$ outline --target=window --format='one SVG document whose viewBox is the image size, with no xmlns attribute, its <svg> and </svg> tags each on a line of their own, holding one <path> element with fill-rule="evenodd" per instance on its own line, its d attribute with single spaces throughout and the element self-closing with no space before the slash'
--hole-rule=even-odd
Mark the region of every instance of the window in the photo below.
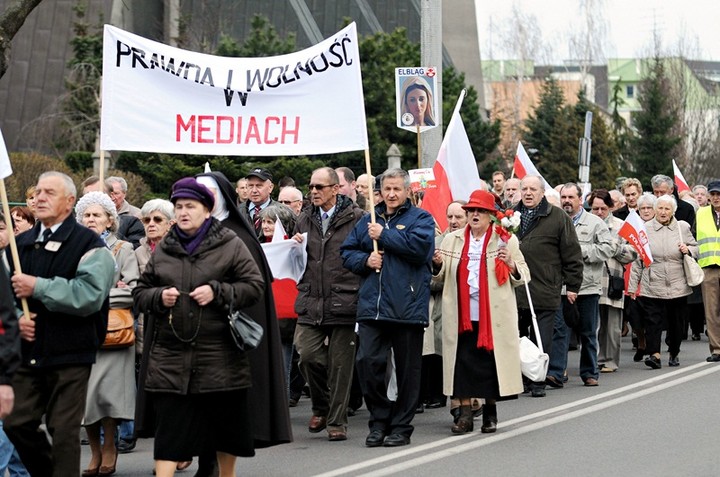
<svg viewBox="0 0 720 477">
<path fill-rule="evenodd" d="M 626 97 L 630 99 L 634 98 L 634 96 L 635 90 L 634 85 L 627 85 L 626 88 Z"/>
</svg>

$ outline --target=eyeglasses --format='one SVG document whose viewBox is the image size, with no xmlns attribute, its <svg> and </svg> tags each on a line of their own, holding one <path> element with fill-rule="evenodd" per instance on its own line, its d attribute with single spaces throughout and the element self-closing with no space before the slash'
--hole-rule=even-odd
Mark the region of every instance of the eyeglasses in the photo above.
<svg viewBox="0 0 720 477">
<path fill-rule="evenodd" d="M 148 224 L 152 221 L 156 223 L 156 224 L 160 224 L 164 222 L 166 220 L 162 217 L 154 216 L 152 217 L 143 217 L 142 220 L 143 224 L 147 225 Z"/>
<path fill-rule="evenodd" d="M 303 199 L 299 199 L 297 200 L 280 200 L 279 202 L 285 205 L 289 205 L 294 203 L 297 202 L 301 201 Z"/>
<path fill-rule="evenodd" d="M 322 190 L 326 188 L 334 186 L 338 184 L 327 184 L 323 185 L 319 184 L 310 184 L 309 186 L 308 184 L 308 189 L 311 190 L 315 189 L 316 190 Z"/>
</svg>

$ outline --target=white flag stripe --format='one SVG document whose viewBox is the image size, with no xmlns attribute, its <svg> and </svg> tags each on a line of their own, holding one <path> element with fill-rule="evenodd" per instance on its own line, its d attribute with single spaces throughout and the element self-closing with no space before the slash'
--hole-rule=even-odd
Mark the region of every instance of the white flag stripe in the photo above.
<svg viewBox="0 0 720 477">
<path fill-rule="evenodd" d="M 299 243 L 293 239 L 283 240 L 279 242 L 273 242 L 261 244 L 274 278 L 279 279 L 289 278 L 299 283 L 304 273 L 307 262 L 307 234 L 305 232 L 303 242 Z"/>
<path fill-rule="evenodd" d="M 3 135 L 0 129 L 0 179 L 3 179 L 11 175 L 12 175 L 12 169 L 8 153 L 6 147 Z"/>
</svg>

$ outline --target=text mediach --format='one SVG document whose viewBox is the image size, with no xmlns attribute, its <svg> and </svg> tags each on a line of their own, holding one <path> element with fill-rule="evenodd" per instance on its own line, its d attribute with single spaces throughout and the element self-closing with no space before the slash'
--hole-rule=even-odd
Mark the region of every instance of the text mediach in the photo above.
<svg viewBox="0 0 720 477">
<path fill-rule="evenodd" d="M 176 114 L 176 142 L 185 142 L 189 139 L 190 143 L 241 144 L 297 144 L 300 132 L 300 117 L 270 116 L 264 118 L 236 116 L 192 115 L 186 118 L 180 114 Z"/>
</svg>

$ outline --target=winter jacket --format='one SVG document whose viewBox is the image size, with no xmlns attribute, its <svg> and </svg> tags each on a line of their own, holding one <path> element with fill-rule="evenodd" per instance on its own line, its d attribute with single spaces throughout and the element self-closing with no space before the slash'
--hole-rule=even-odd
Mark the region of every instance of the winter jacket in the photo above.
<svg viewBox="0 0 720 477">
<path fill-rule="evenodd" d="M 373 249 L 373 243 L 368 234 L 369 214 L 360 219 L 341 247 L 341 253 L 344 266 L 362 277 L 359 295 L 357 315 L 357 321 L 382 321 L 395 323 L 428 326 L 428 321 L 432 256 L 434 252 L 435 225 L 432 216 L 427 212 L 414 206 L 408 200 L 394 214 L 388 215 L 384 203 L 376 206 L 376 222 L 384 226 L 384 230 L 377 242 L 379 250 L 384 252 L 382 268 L 379 273 L 365 265 Z"/>
<path fill-rule="evenodd" d="M 617 246 L 613 239 L 607 226 L 603 220 L 587 211 L 583 210 L 576 223 L 575 228 L 583 259 L 583 279 L 578 295 L 602 294 L 602 278 L 605 271 L 605 261 L 615 255 Z"/>
<path fill-rule="evenodd" d="M 144 384 L 145 391 L 185 394 L 225 391 L 246 388 L 252 384 L 247 356 L 236 347 L 232 339 L 228 322 L 228 313 L 234 290 L 234 308 L 249 306 L 257 301 L 265 285 L 259 271 L 246 246 L 232 231 L 213 218 L 211 226 L 199 247 L 190 255 L 182 248 L 174 226 L 156 248 L 133 292 L 139 310 L 154 321 L 152 336 L 145 336 L 144 346 L 147 357 L 147 371 Z M 188 294 L 200 286 L 208 284 L 213 288 L 214 299 L 208 306 L 200 307 Z M 176 305 L 171 309 L 165 308 L 162 302 L 161 291 L 174 286 L 181 294 Z"/>
<path fill-rule="evenodd" d="M 20 341 L 17 317 L 12 296 L 12 291 L 8 274 L 4 264 L 0 263 L 0 385 L 6 385 L 10 384 L 13 374 L 20 364 Z"/>
<path fill-rule="evenodd" d="M 698 253 L 697 243 L 693 237 L 687 222 L 678 221 L 674 217 L 668 225 L 662 225 L 654 218 L 646 223 L 648 242 L 653 260 L 649 267 L 645 267 L 641 258 L 636 259 L 632 266 L 628 290 L 637 290 L 638 282 L 640 286 L 640 295 L 651 298 L 670 299 L 683 297 L 691 294 L 692 290 L 687 284 L 683 266 L 683 255 L 679 250 L 678 245 L 680 238 L 678 231 L 678 226 L 682 234 L 683 240 L 693 257 L 697 257 Z"/>
<path fill-rule="evenodd" d="M 298 296 L 295 303 L 295 310 L 298 315 L 298 323 L 309 325 L 355 325 L 360 278 L 350 271 L 344 268 L 340 254 L 340 247 L 364 213 L 352 200 L 343 195 L 337 195 L 336 207 L 324 236 L 318 207 L 313 206 L 302 211 L 295 228 L 295 233 L 307 233 L 307 264 L 304 275 L 298 285 Z"/>
<path fill-rule="evenodd" d="M 637 258 L 637 253 L 629 243 L 618 235 L 618 231 L 622 226 L 624 222 L 611 214 L 609 214 L 605 221 L 609 228 L 612 236 L 617 248 L 615 255 L 605 262 L 606 266 L 603 268 L 602 291 L 599 301 L 599 305 L 606 305 L 620 309 L 624 309 L 624 296 L 617 299 L 612 299 L 608 297 L 609 278 L 608 271 L 615 276 L 624 277 L 624 265 L 631 262 Z"/>
<path fill-rule="evenodd" d="M 538 206 L 538 210 L 528 230 L 519 234 L 520 248 L 527 262 L 532 278 L 529 285 L 531 295 L 535 309 L 554 310 L 559 309 L 562 286 L 566 286 L 567 291 L 577 293 L 582 285 L 583 269 L 581 248 L 571 219 L 563 210 L 552 205 L 544 197 Z M 516 293 L 518 308 L 529 309 L 526 293 Z M 514 209 L 523 213 L 525 209 L 521 201 Z"/>
<path fill-rule="evenodd" d="M 73 215 L 69 215 L 45 243 L 36 242 L 40 232 L 41 224 L 37 222 L 33 228 L 16 237 L 22 272 L 37 277 L 32 296 L 28 300 L 29 312 L 37 314 L 35 321 L 35 340 L 31 342 L 22 340 L 22 363 L 32 369 L 39 369 L 67 365 L 89 365 L 95 362 L 96 354 L 105 337 L 107 326 L 108 295 L 113 283 L 115 263 L 111 254 L 100 237 L 93 231 L 77 223 Z M 20 308 L 19 298 L 15 305 Z"/>
</svg>

